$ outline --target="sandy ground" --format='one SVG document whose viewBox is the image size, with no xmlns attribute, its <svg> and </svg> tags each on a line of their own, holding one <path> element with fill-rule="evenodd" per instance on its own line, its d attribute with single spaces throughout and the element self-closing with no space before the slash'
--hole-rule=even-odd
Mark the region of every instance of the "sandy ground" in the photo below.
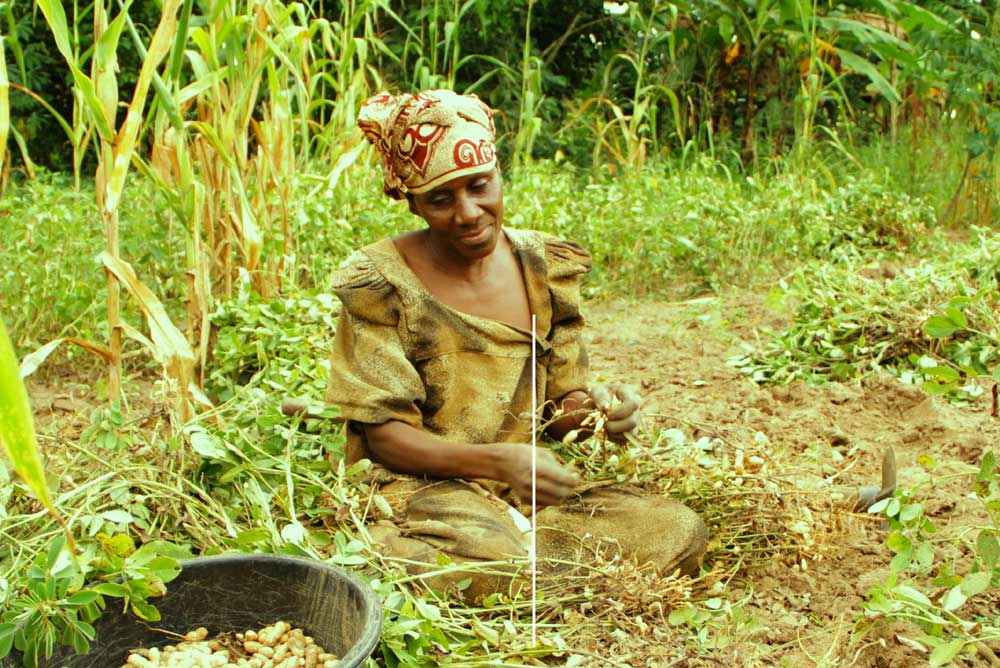
<svg viewBox="0 0 1000 668">
<path fill-rule="evenodd" d="M 926 513 L 944 535 L 952 535 L 982 517 L 967 477 L 946 475 L 976 470 L 984 449 L 997 448 L 1000 421 L 992 417 L 989 391 L 971 406 L 957 407 L 888 376 L 873 376 L 856 383 L 759 387 L 726 363 L 741 340 L 753 342 L 758 326 L 781 326 L 781 317 L 762 306 L 760 299 L 747 295 L 722 299 L 710 298 L 678 303 L 594 303 L 588 308 L 590 365 L 604 379 L 628 382 L 642 388 L 649 431 L 675 427 L 693 435 L 727 436 L 721 444 L 749 442 L 763 434 L 780 460 L 771 462 L 771 475 L 794 471 L 807 472 L 800 485 L 819 495 L 862 485 L 878 486 L 883 452 L 888 445 L 896 451 L 899 487 L 908 489 L 928 481 L 928 473 L 916 460 L 923 454 L 938 460 L 938 482 L 920 488 Z M 708 649 L 694 637 L 685 638 L 687 648 L 657 657 L 656 643 L 631 630 L 632 640 L 621 647 L 638 647 L 632 657 L 617 656 L 625 665 L 674 666 L 712 665 L 913 667 L 927 665 L 927 655 L 907 645 L 906 638 L 921 637 L 915 626 L 865 625 L 861 606 L 871 585 L 885 581 L 892 553 L 885 545 L 887 527 L 874 516 L 857 515 L 830 504 L 832 516 L 807 518 L 822 529 L 819 543 L 747 563 L 727 585 L 725 594 L 750 622 L 727 632 L 731 641 L 726 649 Z M 995 590 L 986 592 L 985 611 L 995 617 L 999 597 Z M 729 528 L 720 523 L 709 528 L 717 535 L 727 535 Z M 967 569 L 970 555 L 948 555 Z M 709 554 L 708 566 L 727 555 L 718 551 Z M 994 665 L 984 660 L 964 665 Z M 796 555 L 804 558 L 804 565 L 794 563 Z"/>
</svg>

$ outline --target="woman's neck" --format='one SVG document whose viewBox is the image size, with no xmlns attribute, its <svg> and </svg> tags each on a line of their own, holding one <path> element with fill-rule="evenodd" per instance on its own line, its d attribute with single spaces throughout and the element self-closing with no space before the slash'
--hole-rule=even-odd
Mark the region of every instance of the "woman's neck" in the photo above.
<svg viewBox="0 0 1000 668">
<path fill-rule="evenodd" d="M 422 248 L 429 263 L 436 271 L 471 284 L 479 283 L 487 278 L 495 260 L 497 250 L 500 244 L 507 244 L 506 236 L 501 234 L 497 244 L 488 255 L 478 258 L 470 258 L 448 252 L 448 248 L 435 243 L 429 230 L 424 230 L 421 234 Z"/>
</svg>

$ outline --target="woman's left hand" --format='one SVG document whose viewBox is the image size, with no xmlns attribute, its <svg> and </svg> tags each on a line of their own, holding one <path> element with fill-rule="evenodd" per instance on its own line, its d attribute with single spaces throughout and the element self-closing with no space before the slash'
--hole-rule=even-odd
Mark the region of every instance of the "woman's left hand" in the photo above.
<svg viewBox="0 0 1000 668">
<path fill-rule="evenodd" d="M 626 442 L 628 434 L 637 428 L 641 421 L 641 399 L 634 389 L 627 385 L 596 383 L 589 387 L 589 394 L 595 405 L 606 416 L 605 429 L 609 439 L 617 443 Z"/>
</svg>

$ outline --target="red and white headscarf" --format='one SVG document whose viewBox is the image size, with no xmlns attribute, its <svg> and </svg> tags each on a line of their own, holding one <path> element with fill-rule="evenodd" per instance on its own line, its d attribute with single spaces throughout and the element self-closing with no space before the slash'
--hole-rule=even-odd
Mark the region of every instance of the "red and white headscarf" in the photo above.
<svg viewBox="0 0 1000 668">
<path fill-rule="evenodd" d="M 460 95 L 449 90 L 431 90 L 415 94 L 392 95 L 384 93 L 371 97 L 360 110 L 358 124 L 365 136 L 379 150 L 384 173 L 384 192 L 394 199 L 403 199 L 406 193 L 417 194 L 428 191 L 450 180 L 472 173 L 488 170 L 496 164 L 495 145 L 495 129 L 492 110 L 475 95 Z"/>
</svg>

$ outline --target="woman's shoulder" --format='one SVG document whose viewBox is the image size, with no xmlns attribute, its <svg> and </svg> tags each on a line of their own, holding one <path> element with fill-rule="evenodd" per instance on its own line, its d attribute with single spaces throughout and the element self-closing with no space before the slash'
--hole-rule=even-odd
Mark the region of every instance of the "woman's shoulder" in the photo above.
<svg viewBox="0 0 1000 668">
<path fill-rule="evenodd" d="M 398 300 L 398 281 L 391 280 L 393 273 L 390 266 L 393 261 L 392 239 L 385 239 L 354 251 L 342 262 L 332 276 L 331 285 L 333 291 L 352 314 L 380 320 L 391 319 L 391 310 Z"/>
<path fill-rule="evenodd" d="M 565 278 L 589 272 L 592 266 L 592 258 L 585 248 L 577 242 L 544 231 L 510 228 L 506 231 L 516 245 L 529 248 L 543 255 L 549 276 L 553 278 Z"/>
</svg>

